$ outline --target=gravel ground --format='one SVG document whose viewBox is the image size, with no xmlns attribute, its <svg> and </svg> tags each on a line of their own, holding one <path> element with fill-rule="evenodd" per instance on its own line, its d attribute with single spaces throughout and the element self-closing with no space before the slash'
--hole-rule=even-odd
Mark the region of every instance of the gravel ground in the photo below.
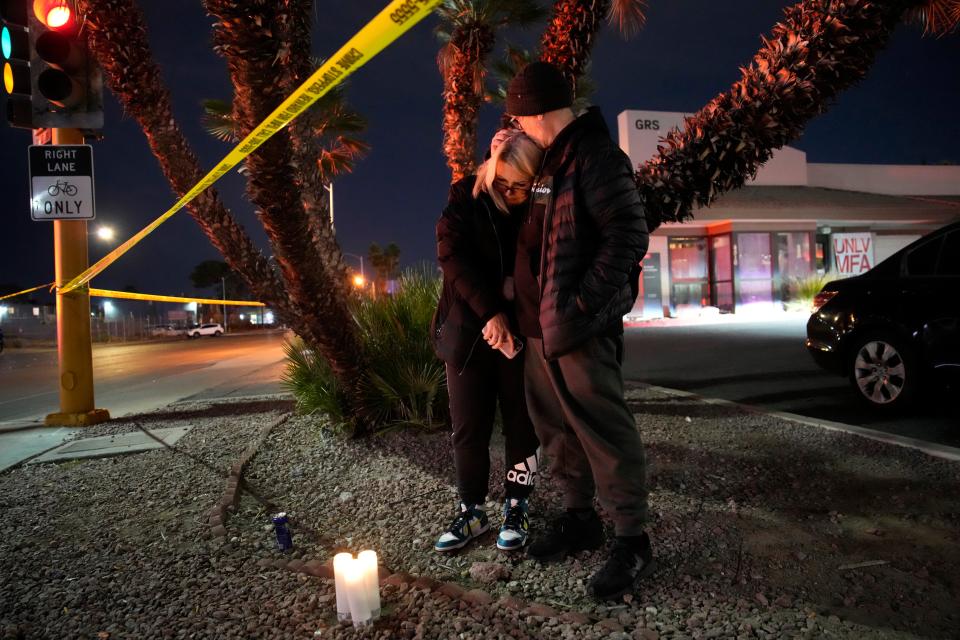
<svg viewBox="0 0 960 640">
<path fill-rule="evenodd" d="M 227 518 L 227 538 L 211 537 L 206 515 L 221 499 L 226 473 L 266 426 L 290 408 L 289 402 L 272 399 L 180 404 L 139 419 L 146 428 L 194 426 L 177 445 L 184 453 L 161 450 L 119 458 L 20 467 L 0 475 L 0 637 L 57 638 L 395 638 L 952 638 L 960 628 L 960 466 L 898 447 L 638 388 L 629 393 L 651 464 L 651 535 L 661 568 L 642 588 L 619 603 L 599 605 L 585 596 L 584 583 L 604 559 L 604 550 L 547 566 L 496 551 L 492 532 L 458 555 L 433 553 L 432 542 L 453 515 L 452 459 L 447 434 L 404 431 L 364 441 L 343 441 L 314 417 L 296 417 L 274 428 L 244 473 L 251 488 L 293 516 L 295 551 L 289 555 L 275 551 L 267 510 L 247 493 Z M 335 623 L 331 580 L 279 568 L 293 561 L 327 560 L 338 550 L 376 549 L 387 568 L 426 577 L 412 585 L 398 579 L 383 587 L 385 616 L 372 628 L 358 631 Z M 558 509 L 559 497 L 546 468 L 532 504 L 534 535 Z M 426 578 L 486 591 L 494 602 L 472 606 Z M 501 461 L 495 449 L 489 513 L 499 513 Z M 90 428 L 84 436 L 133 431 L 137 427 L 128 419 Z"/>
</svg>

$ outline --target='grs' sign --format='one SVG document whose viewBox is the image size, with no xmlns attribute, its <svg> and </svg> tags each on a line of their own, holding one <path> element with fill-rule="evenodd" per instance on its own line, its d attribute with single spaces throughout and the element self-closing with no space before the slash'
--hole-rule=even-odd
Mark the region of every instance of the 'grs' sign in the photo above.
<svg viewBox="0 0 960 640">
<path fill-rule="evenodd" d="M 636 129 L 641 130 L 649 130 L 656 131 L 660 130 L 660 124 L 659 120 L 637 119 L 635 122 Z"/>
</svg>

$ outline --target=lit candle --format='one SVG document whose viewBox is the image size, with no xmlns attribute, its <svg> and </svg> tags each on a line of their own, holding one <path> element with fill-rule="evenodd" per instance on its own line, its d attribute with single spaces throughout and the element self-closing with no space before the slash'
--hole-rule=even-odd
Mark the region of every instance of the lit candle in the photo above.
<svg viewBox="0 0 960 640">
<path fill-rule="evenodd" d="M 375 619 L 379 618 L 381 609 L 379 587 L 378 560 L 376 552 L 372 550 L 366 550 L 359 553 L 356 561 L 361 565 L 364 577 L 366 592 L 371 611 L 372 617 Z"/>
<path fill-rule="evenodd" d="M 349 601 L 347 596 L 346 583 L 346 571 L 349 564 L 355 562 L 351 553 L 339 553 L 334 556 L 334 568 L 336 595 L 337 617 L 338 621 L 349 620 L 351 616 Z"/>
<path fill-rule="evenodd" d="M 346 565 L 344 573 L 345 579 L 345 588 L 349 603 L 351 616 L 354 627 L 365 626 L 371 622 L 372 616 L 369 599 L 366 591 L 365 576 L 361 562 L 352 559 Z"/>
</svg>

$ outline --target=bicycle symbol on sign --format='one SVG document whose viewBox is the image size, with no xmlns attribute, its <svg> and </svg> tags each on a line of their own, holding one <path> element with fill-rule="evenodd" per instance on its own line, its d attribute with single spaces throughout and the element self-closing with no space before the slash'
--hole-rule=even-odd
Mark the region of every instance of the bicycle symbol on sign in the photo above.
<svg viewBox="0 0 960 640">
<path fill-rule="evenodd" d="M 78 192 L 78 187 L 65 181 L 57 181 L 56 183 L 48 187 L 47 191 L 51 197 L 55 197 L 61 194 L 61 193 L 66 196 L 75 196 Z"/>
</svg>

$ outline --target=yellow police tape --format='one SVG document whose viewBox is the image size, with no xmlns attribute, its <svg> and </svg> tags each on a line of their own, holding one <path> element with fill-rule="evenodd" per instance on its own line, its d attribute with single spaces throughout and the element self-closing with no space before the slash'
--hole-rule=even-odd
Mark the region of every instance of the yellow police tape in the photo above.
<svg viewBox="0 0 960 640">
<path fill-rule="evenodd" d="M 88 284 L 91 280 L 233 168 L 268 139 L 348 76 L 426 16 L 442 0 L 394 0 L 322 65 L 295 91 L 255 128 L 202 179 L 162 215 L 61 288 L 60 293 L 66 293 Z"/>
<path fill-rule="evenodd" d="M 116 298 L 136 300 L 182 303 L 189 303 L 193 302 L 205 304 L 236 306 L 249 306 L 264 307 L 265 303 L 254 301 L 241 301 L 214 299 L 158 295 L 106 290 L 94 288 L 89 288 L 89 295 L 95 297 Z"/>
<path fill-rule="evenodd" d="M 0 296 L 0 300 L 4 300 L 6 299 L 15 297 L 41 289 L 49 287 L 53 287 L 55 283 L 51 282 L 46 284 L 37 286 L 14 293 L 9 294 L 2 296 Z"/>
</svg>

